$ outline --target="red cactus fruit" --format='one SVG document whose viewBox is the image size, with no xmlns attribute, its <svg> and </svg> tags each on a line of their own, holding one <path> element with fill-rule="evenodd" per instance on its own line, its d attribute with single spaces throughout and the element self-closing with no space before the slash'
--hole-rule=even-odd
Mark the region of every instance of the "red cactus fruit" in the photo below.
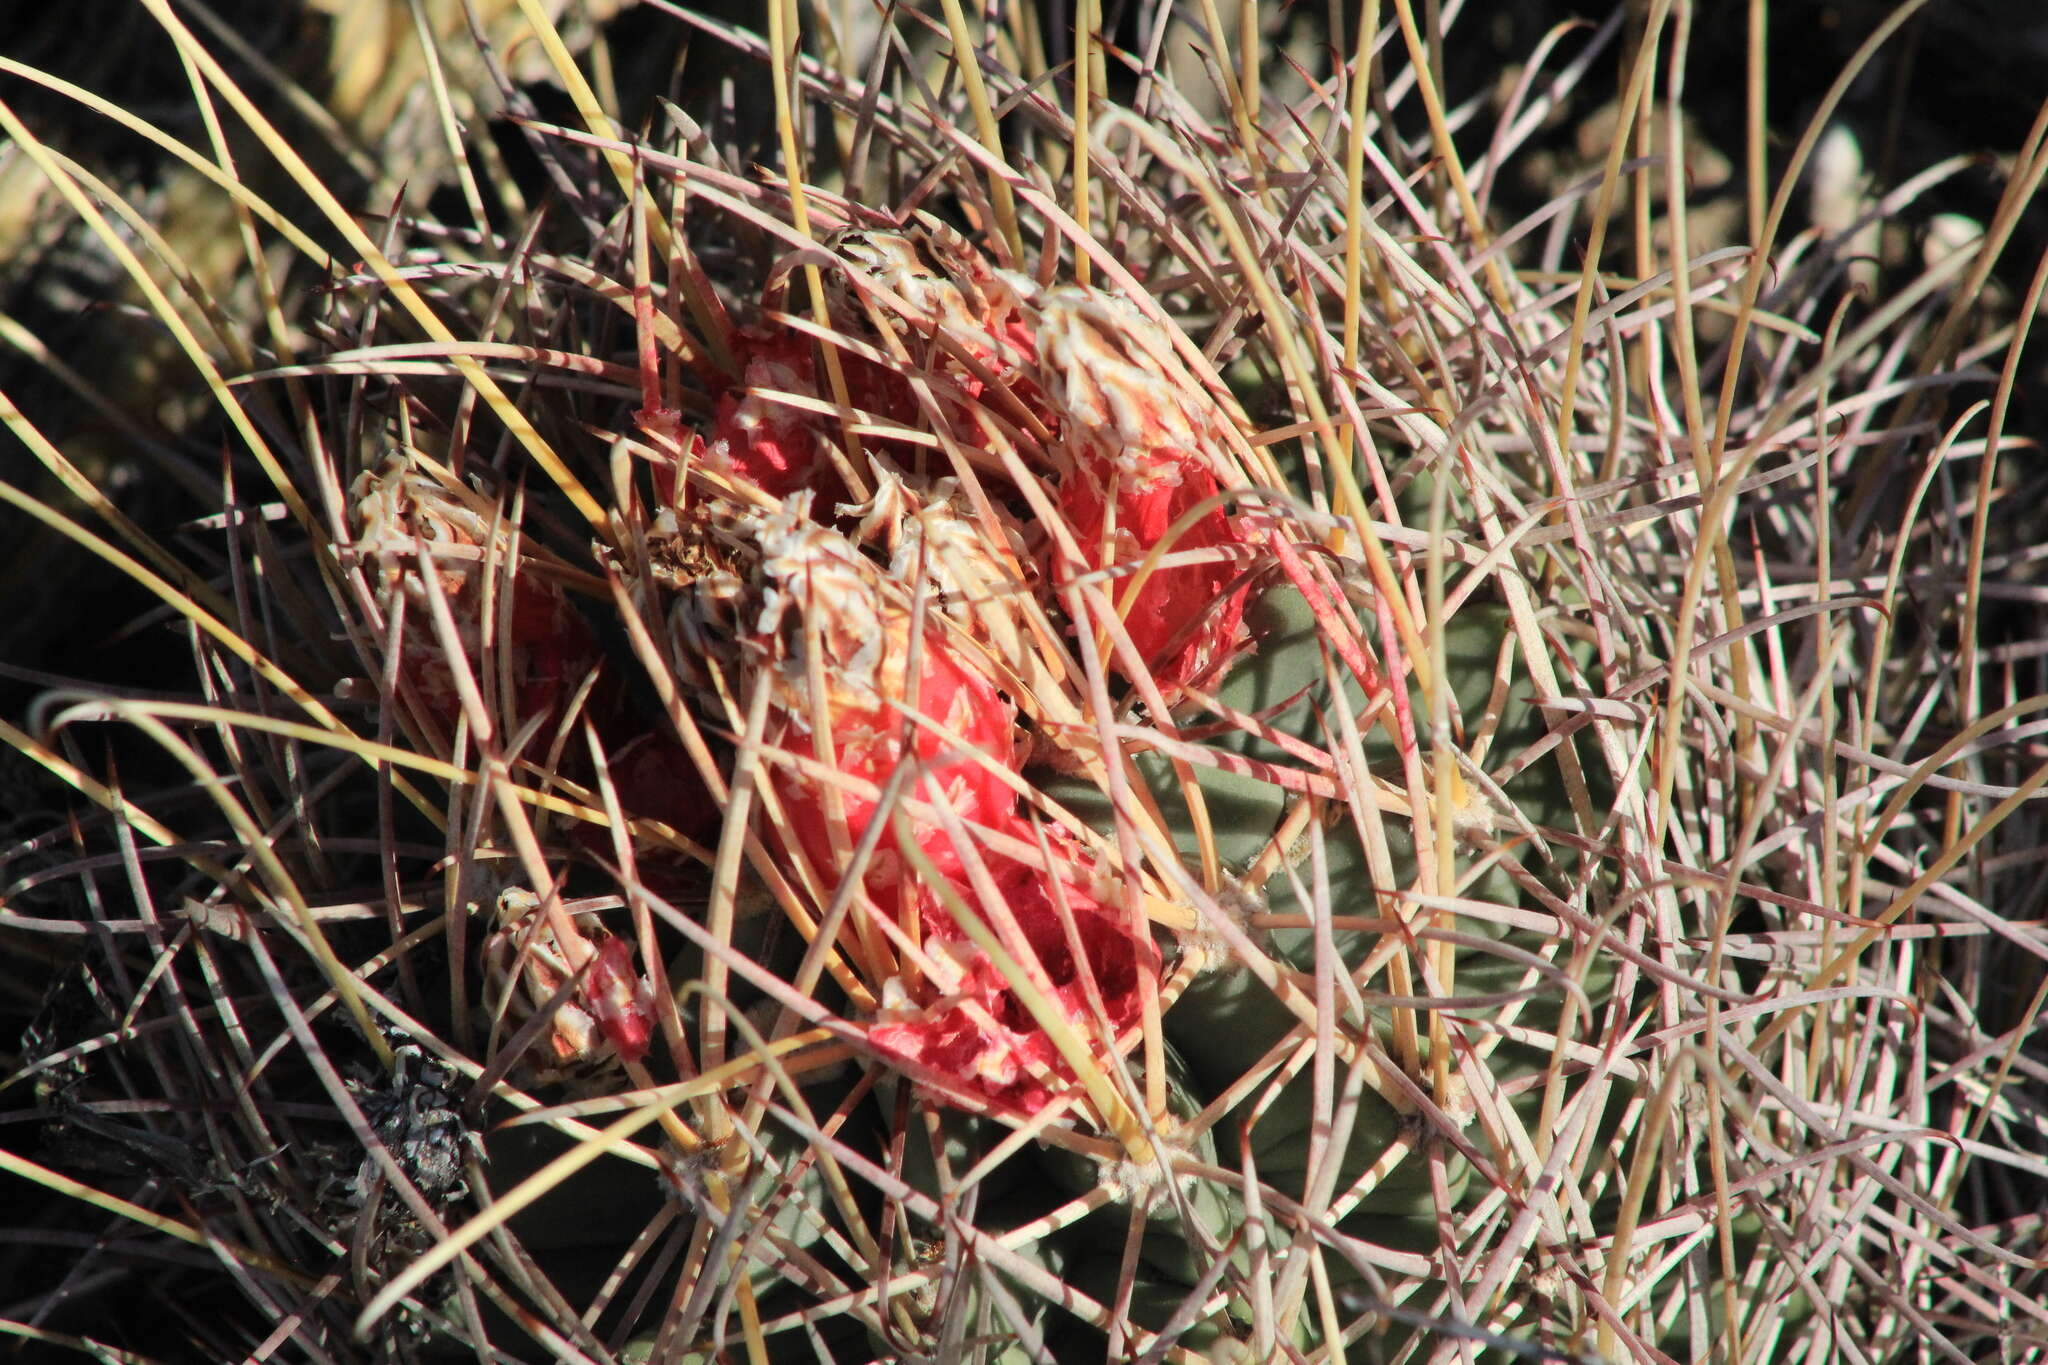
<svg viewBox="0 0 2048 1365">
<path fill-rule="evenodd" d="M 577 995 L 623 1062 L 638 1062 L 648 1051 L 654 1023 L 651 986 L 636 970 L 633 950 L 624 938 L 610 937 L 602 942 Z"/>
<path fill-rule="evenodd" d="M 483 552 L 487 542 L 510 545 L 510 528 L 488 515 L 486 504 L 440 483 L 411 463 L 396 458 L 358 480 L 355 490 L 359 548 L 382 562 L 375 583 L 385 613 L 406 602 L 407 622 L 401 644 L 400 676 L 445 734 L 451 733 L 462 709 L 452 662 L 433 626 L 421 560 L 431 556 L 437 584 L 453 618 L 460 650 L 480 691 L 489 679 L 510 679 L 514 688 L 509 726 L 501 713 L 501 735 L 516 734 L 538 718 L 541 723 L 526 756 L 551 748 L 587 680 L 597 675 L 575 715 L 596 728 L 624 814 L 660 820 L 699 844 L 715 837 L 719 813 L 681 745 L 651 727 L 615 669 L 608 668 L 595 634 L 558 584 L 528 562 L 511 579 L 509 613 L 486 593 L 485 565 L 491 563 L 498 592 L 506 591 L 501 549 L 495 561 Z M 681 857 L 647 849 L 641 874 L 671 889 L 687 871 Z M 584 743 L 574 737 L 560 750 L 559 775 L 587 785 L 593 778 Z M 612 837 L 601 827 L 579 823 L 572 832 L 577 842 L 599 858 L 613 857 Z M 483 650 L 488 611 L 492 651 Z"/>
<path fill-rule="evenodd" d="M 829 526 L 813 510 L 836 502 L 844 483 L 821 452 L 840 437 L 812 337 L 757 325 L 736 337 L 740 382 L 720 397 L 702 456 L 711 467 L 782 500 L 775 511 L 713 496 L 673 514 L 655 552 L 674 566 L 676 670 L 713 726 L 739 730 L 740 707 L 768 688 L 764 742 L 783 754 L 764 767 L 795 860 L 809 864 L 820 895 L 839 885 L 893 775 L 914 762 L 919 780 L 900 791 L 922 867 L 914 871 L 885 836 L 866 865 L 859 908 L 910 934 L 868 1037 L 952 1097 L 1030 1113 L 1073 1079 L 1072 1070 L 1017 989 L 947 907 L 959 903 L 990 924 L 1029 977 L 1032 1008 L 1056 1010 L 1100 1057 L 1133 1029 L 1159 954 L 1092 885 L 1091 860 L 1068 836 L 1051 833 L 1052 869 L 987 846 L 991 831 L 1030 845 L 1039 837 L 1018 811 L 1017 705 L 996 678 L 1017 689 L 1035 615 L 1023 542 L 1007 518 L 1025 503 L 988 480 L 974 500 L 931 474 L 930 447 L 877 435 L 863 443 L 888 455 L 862 469 L 871 494 Z M 849 403 L 886 421 L 926 430 L 939 421 L 949 449 L 1016 451 L 1027 477 L 1044 479 L 1087 572 L 1115 569 L 1106 586 L 1151 677 L 1169 689 L 1219 674 L 1242 648 L 1248 536 L 1221 505 L 1238 420 L 1231 406 L 1191 376 L 1166 332 L 1122 300 L 1090 288 L 1046 289 L 999 271 L 957 236 L 926 232 L 841 234 L 832 244 L 844 268 L 828 274 L 827 312 L 848 343 L 839 352 Z M 1153 552 L 1199 559 L 1133 576 Z M 940 793 L 967 833 L 927 808 Z"/>
<path fill-rule="evenodd" d="M 849 405 L 891 423 L 919 430 L 930 425 L 908 376 L 914 372 L 943 381 L 933 388 L 952 433 L 977 445 L 987 376 L 1015 377 L 1036 353 L 1030 325 L 1019 305 L 1019 289 L 1033 286 L 1001 276 L 967 242 L 929 229 L 906 234 L 859 230 L 839 234 L 830 244 L 845 266 L 828 277 L 827 308 L 832 325 L 886 357 L 890 352 L 874 325 L 878 314 L 909 350 L 907 369 L 871 360 L 842 347 L 838 356 Z M 820 458 L 819 438 L 840 439 L 836 419 L 815 407 L 787 402 L 789 394 L 818 405 L 833 401 L 814 339 L 794 330 L 758 325 L 737 331 L 732 342 L 739 371 L 734 384 L 719 395 L 704 456 L 719 471 L 744 477 L 779 499 L 807 487 L 832 500 L 845 491 L 828 462 Z M 875 432 L 864 439 L 890 448 L 890 437 Z"/>
<path fill-rule="evenodd" d="M 821 757 L 817 727 L 828 727 L 830 758 L 840 773 L 878 790 L 906 759 L 919 762 L 964 819 L 985 822 L 1012 811 L 1017 798 L 996 771 L 1018 767 L 1015 706 L 956 643 L 935 610 L 913 642 L 913 600 L 840 531 L 810 520 L 811 494 L 802 491 L 777 511 L 706 509 L 682 534 L 713 538 L 722 548 L 698 551 L 729 566 L 701 574 L 689 583 L 675 615 L 685 677 L 694 669 L 704 696 L 715 694 L 705 663 L 723 671 L 727 688 L 742 697 L 765 671 L 771 690 L 768 742 L 807 760 Z M 832 783 L 808 776 L 795 766 L 778 765 L 772 780 L 805 855 L 827 874 L 837 869 L 829 829 Z M 858 839 L 875 814 L 876 798 L 858 786 L 836 789 L 850 839 Z M 824 683 L 823 695 L 813 693 L 814 678 Z"/>
<path fill-rule="evenodd" d="M 803 488 L 821 488 L 832 496 L 842 491 L 836 478 L 820 484 L 821 476 L 830 476 L 829 462 L 819 459 L 818 433 L 829 420 L 817 412 L 782 401 L 777 394 L 829 402 L 831 388 L 819 370 L 813 339 L 791 331 L 748 328 L 734 334 L 732 344 L 740 370 L 736 384 L 719 395 L 705 455 L 713 468 L 743 477 L 779 499 Z M 879 387 L 882 377 L 864 365 L 848 374 L 849 400 L 855 407 L 870 410 L 900 406 L 900 401 Z"/>
<path fill-rule="evenodd" d="M 411 460 L 395 455 L 359 477 L 353 489 L 358 549 L 380 562 L 373 579 L 387 617 L 403 593 L 407 606 L 399 674 L 442 726 L 451 728 L 462 707 L 452 661 L 433 625 L 422 565 L 429 559 L 455 625 L 456 642 L 480 691 L 493 679 L 510 679 L 513 731 L 540 716 L 551 722 L 563 719 L 576 690 L 603 658 L 595 636 L 558 584 L 528 560 L 507 578 L 504 548 L 512 543 L 511 527 L 493 518 L 482 500 L 440 482 Z M 506 615 L 496 594 L 507 590 L 512 595 Z M 487 636 L 494 641 L 492 653 L 483 648 Z"/>
<path fill-rule="evenodd" d="M 1243 573 L 1244 563 L 1230 557 L 1156 569 L 1124 606 L 1133 579 L 1119 577 L 1108 585 L 1110 600 L 1123 608 L 1123 622 L 1139 654 L 1148 661 L 1154 681 L 1164 689 L 1196 681 L 1232 659 L 1240 647 L 1247 589 L 1235 583 Z M 1127 484 L 1128 471 L 1101 460 L 1084 461 L 1061 486 L 1058 501 L 1092 566 L 1138 567 L 1178 519 L 1220 489 L 1209 470 L 1187 460 L 1174 467 L 1161 458 L 1171 477 Z M 1242 533 L 1221 508 L 1211 508 L 1171 544 L 1169 553 L 1227 549 L 1244 544 Z M 1105 543 L 1105 527 L 1112 499 L 1115 506 L 1114 534 Z"/>
<path fill-rule="evenodd" d="M 1059 437 L 1072 469 L 1060 481 L 1058 499 L 1089 567 L 1136 570 L 1180 518 L 1220 491 L 1215 456 L 1226 448 L 1231 417 L 1218 400 L 1189 376 L 1160 329 L 1129 304 L 1096 290 L 1071 287 L 1047 291 L 1036 305 L 1042 384 L 1063 418 Z M 1132 593 L 1132 578 L 1120 575 L 1108 587 L 1134 644 L 1162 688 L 1185 684 L 1225 668 L 1243 647 L 1242 618 L 1247 595 L 1240 558 L 1221 556 L 1203 562 L 1154 570 Z M 1247 537 L 1223 506 L 1204 511 L 1166 550 L 1170 555 L 1246 545 Z"/>
<path fill-rule="evenodd" d="M 810 520 L 811 494 L 793 495 L 777 512 L 704 506 L 682 522 L 677 535 L 697 538 L 698 575 L 683 584 L 674 619 L 679 652 L 702 696 L 748 697 L 764 680 L 771 693 L 765 740 L 803 762 L 771 764 L 767 773 L 797 847 L 828 889 L 844 872 L 843 855 L 878 815 L 878 795 L 900 763 L 917 762 L 921 780 L 905 792 L 911 837 L 939 880 L 1007 936 L 1017 957 L 1032 964 L 1048 1001 L 1087 1038 L 1127 1031 L 1137 1020 L 1142 976 L 1157 977 L 1158 957 L 1088 885 L 1088 857 L 1065 835 L 1050 833 L 1056 871 L 992 850 L 979 854 L 998 904 L 982 903 L 961 851 L 938 820 L 920 814 L 935 783 L 960 819 L 1028 843 L 1034 836 L 1003 773 L 1020 767 L 1015 706 L 984 671 L 974 648 L 944 614 L 943 566 L 928 552 L 921 561 L 934 580 L 921 633 L 915 631 L 913 593 L 836 529 Z M 883 991 L 888 1002 L 868 1034 L 878 1050 L 951 1077 L 958 1088 L 993 1105 L 1028 1113 L 1070 1078 L 1072 1070 L 1006 980 L 885 837 L 866 869 L 866 904 L 896 927 L 914 927 L 922 948 Z M 829 728 L 831 764 L 854 782 L 841 786 L 817 773 L 819 727 Z M 835 847 L 830 826 L 834 790 L 849 843 Z M 1086 983 L 1092 979 L 1102 1007 L 1098 1017 Z"/>
<path fill-rule="evenodd" d="M 699 846 L 715 845 L 722 816 L 688 751 L 669 734 L 644 730 L 607 751 L 607 775 L 625 817 L 658 821 Z M 668 894 L 695 880 L 697 864 L 676 851 L 649 843 L 636 845 L 636 868 L 641 879 L 658 892 Z M 647 725 L 629 707 L 607 707 L 598 727 L 602 738 L 625 735 L 630 724 Z M 580 825 L 576 831 L 580 843 L 598 858 L 614 858 L 613 838 L 602 826 Z"/>
<path fill-rule="evenodd" d="M 930 973 L 920 980 L 894 979 L 885 985 L 883 1008 L 867 1036 L 879 1050 L 945 1077 L 950 1085 L 999 1108 L 1027 1114 L 1044 1107 L 1056 1084 L 1073 1076 L 1070 1065 L 986 953 L 969 939 L 931 887 L 918 887 L 916 898 Z M 1115 907 L 1104 905 L 1084 883 L 1088 857 L 1058 831 L 1048 831 L 1055 864 L 1054 876 L 1030 863 L 989 851 L 981 857 L 1005 916 L 1014 921 L 1045 988 L 1045 997 L 1099 1056 L 1106 1055 L 1104 1028 L 1112 1040 L 1132 1030 L 1140 1015 L 1142 977 L 1157 980 L 1161 961 L 1153 944 L 1133 936 Z M 998 917 L 976 894 L 966 876 L 954 871 L 944 878 L 961 901 L 993 924 Z M 1008 831 L 1022 840 L 1033 837 L 1021 818 L 1011 817 Z"/>
<path fill-rule="evenodd" d="M 606 930 L 593 914 L 543 913 L 541 898 L 521 887 L 510 887 L 499 896 L 493 931 L 483 941 L 486 1004 L 495 1015 L 508 1016 L 515 1024 L 552 1000 L 572 974 L 582 973 L 567 998 L 553 1008 L 544 1055 L 534 1057 L 527 1063 L 537 1081 L 566 1079 L 617 1059 L 633 1064 L 646 1055 L 655 1023 L 652 986 L 636 969 L 632 944 Z"/>
</svg>

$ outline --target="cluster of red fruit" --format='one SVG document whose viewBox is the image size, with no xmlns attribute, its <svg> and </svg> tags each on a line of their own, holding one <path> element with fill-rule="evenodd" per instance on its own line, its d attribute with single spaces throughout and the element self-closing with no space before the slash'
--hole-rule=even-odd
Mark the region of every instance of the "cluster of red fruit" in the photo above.
<svg viewBox="0 0 2048 1365">
<path fill-rule="evenodd" d="M 828 342 L 772 316 L 730 336 L 734 372 L 715 377 L 712 422 L 680 440 L 680 469 L 656 479 L 666 507 L 646 536 L 667 616 L 673 669 L 708 732 L 754 735 L 767 818 L 789 882 L 822 906 L 850 893 L 856 906 L 842 947 L 874 990 L 867 1042 L 941 1097 L 1031 1113 L 1073 1078 L 1042 1019 L 1056 1009 L 1100 1059 L 1129 1045 L 1160 963 L 1148 923 L 1087 841 L 1031 799 L 1027 758 L 1085 770 L 1101 744 L 1077 685 L 1085 636 L 1107 675 L 1172 697 L 1221 673 L 1240 649 L 1250 556 L 1226 502 L 1229 407 L 1190 376 L 1161 330 L 1123 300 L 1092 288 L 1039 288 L 946 234 L 848 233 L 832 244 L 842 267 L 827 292 Z M 512 668 L 521 714 L 557 717 L 598 662 L 597 643 L 547 575 L 525 574 L 511 604 Z M 625 809 L 715 841 L 719 815 L 680 747 L 618 732 L 611 777 Z M 584 712 L 607 740 L 625 692 L 600 685 L 583 694 Z M 415 668 L 416 686 L 447 712 L 458 699 Z M 479 574 L 442 579 L 449 598 L 476 592 Z"/>
</svg>

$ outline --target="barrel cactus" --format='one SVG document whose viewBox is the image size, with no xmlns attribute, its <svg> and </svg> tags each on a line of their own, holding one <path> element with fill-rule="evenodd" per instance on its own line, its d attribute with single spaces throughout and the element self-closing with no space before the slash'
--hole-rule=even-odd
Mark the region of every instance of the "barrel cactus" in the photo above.
<svg viewBox="0 0 2048 1365">
<path fill-rule="evenodd" d="M 1994 265 L 2044 161 L 2030 142 L 1987 229 L 1865 303 L 1842 291 L 1860 220 L 1794 233 L 1785 213 L 1841 89 L 1830 92 L 1743 248 L 1690 242 L 1682 123 L 1647 92 L 1693 41 L 1682 7 L 1635 7 L 1577 43 L 1553 101 L 1625 35 L 1612 153 L 1518 223 L 1491 196 L 1532 123 L 1533 78 L 1506 94 L 1481 157 L 1412 7 L 1201 24 L 1149 9 L 1128 51 L 1087 3 L 1063 33 L 1036 7 L 770 10 L 766 35 L 663 9 L 728 76 L 624 118 L 537 4 L 520 5 L 551 78 L 547 115 L 496 60 L 496 26 L 458 69 L 501 73 L 460 105 L 517 116 L 448 130 L 440 190 L 373 223 L 350 211 L 171 7 L 145 4 L 234 138 L 179 148 L 231 205 L 263 305 L 192 332 L 159 284 L 145 291 L 217 402 L 213 430 L 173 455 L 219 503 L 175 540 L 133 523 L 10 405 L 10 427 L 76 500 L 0 494 L 154 595 L 189 639 L 197 669 L 174 690 L 54 687 L 6 738 L 78 803 L 10 847 L 1 927 L 51 979 L 4 1084 L 33 1100 L 47 1146 L 0 1162 L 94 1238 L 79 1284 L 165 1267 L 168 1356 L 683 1361 L 1782 1359 L 2011 1350 L 2043 1287 L 2039 1258 L 2008 1245 L 2040 1194 L 2038 1106 L 2024 1096 L 2040 951 L 2021 903 L 2033 796 L 2018 666 L 1994 677 L 1975 613 L 2003 551 L 1989 509 L 2015 487 L 1995 459 L 2034 301 L 1996 300 Z M 0 1325 L 54 1344 L 105 1350 L 65 1279 Z M 9 135 L 138 274 L 79 171 L 9 115 Z M 1932 490 L 1981 528 L 1974 540 L 1929 525 Z M 1167 50 L 1201 55 L 1177 85 L 1151 69 Z M 1262 55 L 1291 36 L 1299 63 L 1262 80 Z"/>
</svg>

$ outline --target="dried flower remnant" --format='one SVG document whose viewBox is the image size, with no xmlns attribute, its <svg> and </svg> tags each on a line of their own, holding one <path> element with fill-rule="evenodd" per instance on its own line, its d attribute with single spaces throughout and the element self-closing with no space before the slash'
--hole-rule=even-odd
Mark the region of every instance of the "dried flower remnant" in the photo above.
<svg viewBox="0 0 2048 1365">
<path fill-rule="evenodd" d="M 835 236 L 832 247 L 846 264 L 846 274 L 833 284 L 829 308 L 840 325 L 859 331 L 872 331 L 870 309 L 907 325 L 917 335 L 937 341 L 940 358 L 956 351 L 953 367 L 970 398 L 979 397 L 984 380 L 959 368 L 959 357 L 1003 380 L 1018 374 L 1033 361 L 1037 350 L 1027 306 L 1039 293 L 1035 280 L 996 268 L 965 238 L 934 223 L 905 233 L 854 229 Z"/>
<path fill-rule="evenodd" d="M 417 1044 L 403 1043 L 394 1048 L 394 1070 L 347 1082 L 376 1134 L 414 1185 L 434 1206 L 443 1207 L 469 1194 L 463 1168 L 470 1155 L 480 1153 L 483 1145 L 463 1120 L 456 1076 L 445 1064 L 423 1052 Z M 362 1208 L 381 1177 L 376 1162 L 365 1153 L 360 1167 L 344 1185 L 345 1197 L 353 1207 Z"/>
<path fill-rule="evenodd" d="M 940 615 L 1008 667 L 1023 665 L 1024 611 L 1034 579 L 1024 534 L 998 507 L 977 516 L 956 481 L 946 477 L 921 488 L 891 472 L 882 472 L 874 495 L 865 503 L 838 508 L 842 514 L 857 519 L 850 538 L 888 556 L 888 577 L 899 584 L 923 584 L 928 593 L 926 611 Z"/>
<path fill-rule="evenodd" d="M 485 1003 L 492 1016 L 517 1026 L 551 1003 L 573 977 L 576 983 L 554 1008 L 538 1058 L 529 1061 L 534 1078 L 545 1083 L 601 1070 L 614 1059 L 635 1064 L 646 1054 L 655 1024 L 652 987 L 637 970 L 631 943 L 610 933 L 591 914 L 544 913 L 541 898 L 522 887 L 502 891 L 496 907 L 496 926 L 485 942 Z"/>
</svg>

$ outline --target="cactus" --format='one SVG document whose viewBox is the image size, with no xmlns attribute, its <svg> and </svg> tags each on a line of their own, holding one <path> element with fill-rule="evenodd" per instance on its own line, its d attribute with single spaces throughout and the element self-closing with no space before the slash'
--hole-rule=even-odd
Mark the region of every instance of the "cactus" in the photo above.
<svg viewBox="0 0 2048 1365">
<path fill-rule="evenodd" d="M 133 524 L 9 404 L 0 417 L 80 501 L 0 495 L 155 595 L 185 628 L 197 667 L 185 692 L 58 688 L 0 736 L 76 795 L 8 850 L 0 927 L 42 971 L 78 940 L 2 1085 L 34 1095 L 47 1151 L 0 1158 L 53 1225 L 89 1206 L 166 1267 L 199 1358 L 953 1361 L 1891 1357 L 1922 1341 L 1971 1359 L 2038 1306 L 2040 1269 L 1997 1235 L 2038 1187 L 2025 969 L 1919 982 L 1929 945 L 1978 934 L 2037 951 L 2020 909 L 1995 907 L 2041 782 L 2022 768 L 2029 701 L 1987 710 L 1976 608 L 1993 555 L 1927 534 L 1920 498 L 1974 457 L 1984 518 L 2025 332 L 1987 284 L 2012 216 L 1866 313 L 1835 295 L 1852 228 L 1699 253 L 1685 242 L 1685 193 L 1621 162 L 1536 213 L 1590 211 L 1583 271 L 1484 208 L 1520 125 L 1506 110 L 1477 191 L 1416 14 L 1400 3 L 1385 47 L 1326 29 L 1324 66 L 1262 88 L 1257 50 L 1214 28 L 1212 86 L 1105 91 L 1113 48 L 1082 5 L 1078 61 L 1054 72 L 1037 9 L 891 11 L 877 30 L 774 4 L 767 37 L 674 16 L 774 93 L 772 127 L 733 98 L 621 119 L 549 27 L 541 45 L 577 122 L 514 121 L 541 171 L 531 184 L 472 126 L 444 185 L 366 231 L 173 12 L 147 0 L 165 38 L 277 169 L 194 150 L 236 210 L 266 306 L 190 342 L 220 421 L 190 479 L 221 501 L 185 541 Z M 1691 40 L 1657 5 L 1631 25 L 1623 122 L 1649 129 L 1640 83 Z M 20 1335 L 108 1350 L 40 1279 Z M 1990 431 L 1933 416 L 1999 362 Z M 1600 241 L 1624 192 L 1643 231 L 1622 279 Z M 1963 577 L 1968 598 L 1931 606 L 1905 592 L 1907 570 Z M 9 115 L 8 130 L 53 185 L 85 183 Z M 125 1277 L 97 1223 L 79 1275 Z M 2010 173 L 2012 215 L 2045 163 L 2032 143 Z M 291 184 L 323 221 L 290 220 L 271 185 Z"/>
</svg>

